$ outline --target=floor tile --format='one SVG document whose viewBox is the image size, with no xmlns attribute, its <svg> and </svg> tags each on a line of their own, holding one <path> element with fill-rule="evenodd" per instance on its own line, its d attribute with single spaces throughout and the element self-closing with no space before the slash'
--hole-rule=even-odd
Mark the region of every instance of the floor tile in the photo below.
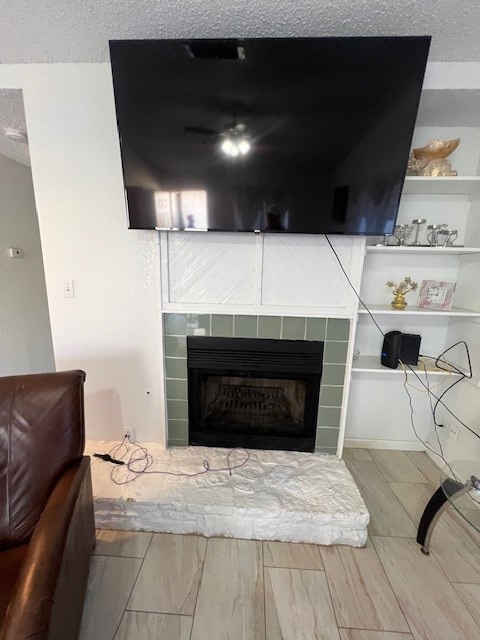
<svg viewBox="0 0 480 640">
<path fill-rule="evenodd" d="M 454 583 L 453 585 L 465 605 L 479 627 L 480 627 L 480 585 L 476 584 L 464 584 Z"/>
<path fill-rule="evenodd" d="M 437 560 L 450 581 L 464 583 L 475 583 L 480 584 L 480 535 L 467 523 L 460 522 L 461 517 L 449 506 L 446 511 L 441 515 L 433 531 L 430 546 L 430 550 Z M 422 484 L 398 483 L 391 483 L 392 488 L 398 498 L 417 526 L 420 521 L 421 515 L 433 492 L 431 488 Z"/>
<path fill-rule="evenodd" d="M 471 527 L 464 526 L 457 521 L 456 517 L 448 517 L 449 514 L 443 514 L 436 526 L 432 536 L 430 550 L 441 566 L 448 579 L 452 582 L 480 584 L 480 534 Z"/>
<path fill-rule="evenodd" d="M 265 640 L 262 552 L 261 542 L 249 540 L 221 539 L 209 539 L 205 561 L 203 575 L 198 598 L 192 631 L 191 640 Z"/>
<path fill-rule="evenodd" d="M 396 482 L 429 483 L 428 479 L 409 458 L 404 451 L 376 450 L 370 450 L 373 459 L 388 482 Z"/>
<path fill-rule="evenodd" d="M 266 640 L 339 640 L 339 634 L 324 571 L 306 571 L 294 569 L 265 568 L 265 602 L 266 624 Z"/>
<path fill-rule="evenodd" d="M 376 631 L 359 630 L 349 629 L 340 629 L 340 640 L 413 640 L 413 636 L 409 633 L 384 632 Z"/>
<path fill-rule="evenodd" d="M 480 628 L 476 625 L 459 596 L 444 574 L 433 556 L 426 556 L 421 553 L 418 544 L 413 540 L 395 538 L 373 537 L 374 544 L 415 640 L 477 640 L 480 636 Z"/>
<path fill-rule="evenodd" d="M 343 455 L 344 459 L 355 460 L 372 460 L 372 457 L 368 449 L 356 448 L 343 448 Z"/>
<path fill-rule="evenodd" d="M 202 569 L 207 542 L 205 538 L 197 536 L 168 534 L 154 534 L 133 592 L 127 606 L 129 610 L 176 614 L 193 615 Z"/>
<path fill-rule="evenodd" d="M 415 526 L 418 527 L 421 517 L 426 506 L 435 491 L 431 486 L 421 483 L 391 482 L 390 485 L 398 499 L 410 517 Z"/>
<path fill-rule="evenodd" d="M 408 632 L 409 628 L 401 611 L 381 563 L 374 549 L 356 549 L 342 546 L 322 547 L 322 555 L 338 626 L 363 629 Z"/>
<path fill-rule="evenodd" d="M 323 570 L 323 564 L 319 546 L 311 544 L 297 543 L 269 542 L 263 542 L 264 566 L 284 568 L 310 569 L 319 570 Z"/>
<path fill-rule="evenodd" d="M 436 489 L 436 488 L 424 484 L 402 483 L 389 483 L 395 494 L 405 509 L 416 526 L 418 526 L 422 515 L 425 508 Z M 452 507 L 448 507 L 441 517 L 440 523 L 453 517 L 458 523 L 464 527 L 472 534 L 476 535 L 472 526 Z M 458 504 L 462 504 L 462 513 L 467 511 L 469 504 L 469 500 L 468 496 L 460 496 L 456 502 Z M 470 508 L 469 513 L 478 517 L 478 509 L 476 512 Z M 480 542 L 480 536 L 478 538 Z"/>
<path fill-rule="evenodd" d="M 189 640 L 191 632 L 193 618 L 186 616 L 170 615 L 130 611 L 126 611 L 123 617 L 119 628 L 115 636 L 114 640 L 157 640 L 161 638 L 167 640 Z"/>
<path fill-rule="evenodd" d="M 379 470 L 375 462 L 366 460 L 347 460 L 346 463 L 356 482 L 365 501 L 370 514 L 369 535 L 416 537 L 416 529 L 406 512 L 397 499 L 391 488 Z"/>
<path fill-rule="evenodd" d="M 97 530 L 95 553 L 96 555 L 117 556 L 144 558 L 152 537 L 152 533 L 127 531 L 109 530 Z"/>
<path fill-rule="evenodd" d="M 410 452 L 405 452 L 408 457 L 413 463 L 432 484 L 435 488 L 439 486 L 441 469 L 425 452 L 417 451 L 408 451 Z"/>
<path fill-rule="evenodd" d="M 99 556 L 92 556 L 90 567 L 90 573 L 80 635 L 80 640 L 112 640 L 119 624 L 142 563 L 142 559 Z"/>
</svg>

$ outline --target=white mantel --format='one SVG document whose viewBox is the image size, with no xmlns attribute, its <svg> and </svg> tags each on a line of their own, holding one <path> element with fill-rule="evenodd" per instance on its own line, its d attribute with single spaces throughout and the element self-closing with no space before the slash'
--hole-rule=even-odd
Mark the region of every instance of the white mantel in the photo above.
<svg viewBox="0 0 480 640">
<path fill-rule="evenodd" d="M 267 315 L 296 315 L 351 318 L 356 316 L 357 300 L 324 236 L 320 235 L 227 233 L 177 232 L 161 232 L 162 310 L 167 312 L 260 314 Z M 349 236 L 331 236 L 330 239 L 354 287 L 359 290 L 365 238 Z"/>
</svg>

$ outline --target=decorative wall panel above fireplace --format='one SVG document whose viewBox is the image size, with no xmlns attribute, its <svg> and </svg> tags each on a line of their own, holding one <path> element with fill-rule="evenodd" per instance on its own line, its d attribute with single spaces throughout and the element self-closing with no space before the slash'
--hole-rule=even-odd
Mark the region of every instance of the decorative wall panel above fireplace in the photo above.
<svg viewBox="0 0 480 640">
<path fill-rule="evenodd" d="M 330 318 L 242 315 L 208 314 L 163 313 L 166 386 L 167 421 L 168 426 L 167 443 L 172 446 L 186 446 L 188 442 L 188 402 L 187 335 L 292 340 L 324 341 L 324 351 L 323 366 L 317 415 L 315 439 L 315 451 L 336 454 L 341 416 L 346 364 L 349 342 L 350 321 L 346 319 Z"/>
<path fill-rule="evenodd" d="M 353 318 L 356 312 L 356 300 L 324 236 L 284 235 L 280 234 L 262 235 L 212 233 L 208 234 L 161 232 L 162 307 L 164 311 L 269 314 L 289 313 L 297 315 Z M 364 248 L 364 238 L 335 236 L 331 241 L 353 285 L 358 289 Z"/>
</svg>

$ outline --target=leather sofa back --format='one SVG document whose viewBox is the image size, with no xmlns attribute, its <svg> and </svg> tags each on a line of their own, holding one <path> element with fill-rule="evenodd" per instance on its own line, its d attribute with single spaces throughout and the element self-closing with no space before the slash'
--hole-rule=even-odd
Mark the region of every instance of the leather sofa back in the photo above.
<svg viewBox="0 0 480 640">
<path fill-rule="evenodd" d="M 85 441 L 83 405 L 83 384 L 86 376 L 82 370 L 65 372 L 6 377 L 0 378 L 0 549 L 5 549 L 29 540 L 41 514 L 52 489 L 60 477 L 71 464 L 82 457 Z"/>
</svg>

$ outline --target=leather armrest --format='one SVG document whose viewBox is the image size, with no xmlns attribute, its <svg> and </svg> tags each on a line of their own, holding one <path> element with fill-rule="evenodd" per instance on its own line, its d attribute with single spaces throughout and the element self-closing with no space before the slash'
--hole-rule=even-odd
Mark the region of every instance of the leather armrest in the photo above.
<svg viewBox="0 0 480 640">
<path fill-rule="evenodd" d="M 65 472 L 53 490 L 32 536 L 27 553 L 8 606 L 3 626 L 0 632 L 0 640 L 24 640 L 28 639 L 45 640 L 63 636 L 50 633 L 50 626 L 56 593 L 68 549 L 71 525 L 75 518 L 92 520 L 82 526 L 89 540 L 86 541 L 91 552 L 94 541 L 93 505 L 89 508 L 82 504 L 78 515 L 78 504 L 88 502 L 88 490 L 91 498 L 90 458 L 84 457 Z M 79 553 L 79 549 L 71 549 L 70 554 Z M 88 576 L 88 558 L 86 558 L 87 567 L 85 576 Z M 83 597 L 80 603 L 80 616 L 83 603 Z M 81 497 L 86 491 L 87 501 Z M 80 577 L 72 575 L 73 580 Z M 70 606 L 79 606 L 71 602 Z"/>
</svg>

